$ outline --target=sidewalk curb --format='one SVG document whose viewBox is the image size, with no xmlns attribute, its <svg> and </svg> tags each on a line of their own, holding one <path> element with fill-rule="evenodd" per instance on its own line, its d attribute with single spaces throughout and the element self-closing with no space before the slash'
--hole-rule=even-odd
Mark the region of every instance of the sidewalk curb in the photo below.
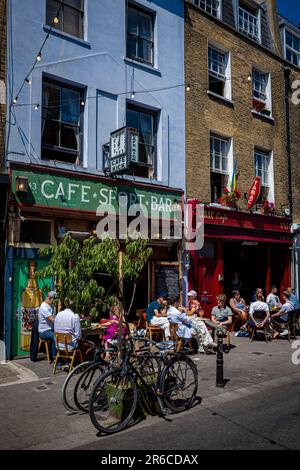
<svg viewBox="0 0 300 470">
<path fill-rule="evenodd" d="M 12 382 L 8 382 L 3 384 L 0 384 L 0 387 L 4 387 L 26 383 L 32 382 L 40 380 L 38 376 L 32 371 L 21 365 L 15 361 L 7 361 L 5 362 L 1 362 L 2 365 L 6 365 L 7 366 L 15 372 L 18 378 L 18 380 Z"/>
</svg>

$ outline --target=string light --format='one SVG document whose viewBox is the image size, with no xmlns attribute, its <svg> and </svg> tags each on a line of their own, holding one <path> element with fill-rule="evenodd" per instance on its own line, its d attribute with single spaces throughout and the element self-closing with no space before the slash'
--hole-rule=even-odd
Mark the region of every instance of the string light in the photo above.
<svg viewBox="0 0 300 470">
<path fill-rule="evenodd" d="M 32 84 L 32 80 L 28 78 L 25 79 L 25 80 L 28 85 L 31 86 Z"/>
<path fill-rule="evenodd" d="M 54 24 L 58 24 L 59 22 L 59 17 L 57 16 L 56 15 L 53 21 Z"/>
<path fill-rule="evenodd" d="M 131 94 L 131 99 L 135 99 L 135 95 L 136 97 L 134 90 Z"/>
<path fill-rule="evenodd" d="M 38 104 L 36 104 L 34 108 L 35 110 L 39 110 L 40 105 Z"/>
<path fill-rule="evenodd" d="M 39 63 L 42 59 L 42 54 L 43 53 L 39 52 L 36 58 L 36 59 Z"/>
<path fill-rule="evenodd" d="M 191 89 L 190 84 L 187 84 L 186 89 L 187 92 L 190 92 Z"/>
<path fill-rule="evenodd" d="M 19 97 L 15 97 L 13 100 L 13 104 L 17 104 L 18 98 Z"/>
<path fill-rule="evenodd" d="M 85 101 L 83 100 L 81 100 L 81 106 L 84 107 L 85 105 Z"/>
</svg>

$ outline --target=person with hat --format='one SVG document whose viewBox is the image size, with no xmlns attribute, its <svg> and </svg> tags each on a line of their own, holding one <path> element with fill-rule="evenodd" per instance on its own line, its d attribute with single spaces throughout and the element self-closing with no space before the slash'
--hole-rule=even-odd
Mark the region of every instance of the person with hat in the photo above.
<svg viewBox="0 0 300 470">
<path fill-rule="evenodd" d="M 164 333 L 165 338 L 166 342 L 170 340 L 170 324 L 167 317 L 167 314 L 164 302 L 167 297 L 167 293 L 159 292 L 158 291 L 156 300 L 150 303 L 147 309 L 146 320 L 149 325 L 157 327 L 162 329 Z"/>
<path fill-rule="evenodd" d="M 56 296 L 57 295 L 55 291 L 50 291 L 47 295 L 45 300 L 39 308 L 38 319 L 39 323 L 38 327 L 39 337 L 44 340 L 51 342 L 51 358 L 52 362 L 55 357 L 57 352 L 56 347 L 54 333 L 54 322 L 55 320 L 53 310 L 53 302 Z"/>
<path fill-rule="evenodd" d="M 202 316 L 203 310 L 200 303 L 197 299 L 198 295 L 196 291 L 194 290 L 192 290 L 187 294 L 188 298 L 188 306 L 187 311 L 188 315 L 193 316 Z"/>
</svg>

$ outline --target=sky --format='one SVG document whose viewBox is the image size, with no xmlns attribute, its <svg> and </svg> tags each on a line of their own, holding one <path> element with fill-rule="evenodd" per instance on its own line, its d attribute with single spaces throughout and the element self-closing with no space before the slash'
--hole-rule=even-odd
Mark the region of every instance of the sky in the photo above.
<svg viewBox="0 0 300 470">
<path fill-rule="evenodd" d="M 279 12 L 284 16 L 291 20 L 291 21 L 297 25 L 300 23 L 300 0 L 277 0 L 278 8 Z"/>
</svg>

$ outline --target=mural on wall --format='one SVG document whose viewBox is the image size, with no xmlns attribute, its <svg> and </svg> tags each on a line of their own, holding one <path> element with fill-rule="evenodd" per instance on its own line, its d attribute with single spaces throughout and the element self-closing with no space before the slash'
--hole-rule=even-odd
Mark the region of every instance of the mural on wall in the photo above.
<svg viewBox="0 0 300 470">
<path fill-rule="evenodd" d="M 24 355 L 28 355 L 30 351 L 30 346 L 32 327 L 34 322 L 38 317 L 38 311 L 47 290 L 51 289 L 51 280 L 47 279 L 42 281 L 36 279 L 35 273 L 46 265 L 48 262 L 39 260 L 17 259 L 14 265 L 14 302 L 15 306 L 14 310 L 16 313 L 14 324 L 14 335 L 13 348 L 15 356 Z"/>
</svg>

